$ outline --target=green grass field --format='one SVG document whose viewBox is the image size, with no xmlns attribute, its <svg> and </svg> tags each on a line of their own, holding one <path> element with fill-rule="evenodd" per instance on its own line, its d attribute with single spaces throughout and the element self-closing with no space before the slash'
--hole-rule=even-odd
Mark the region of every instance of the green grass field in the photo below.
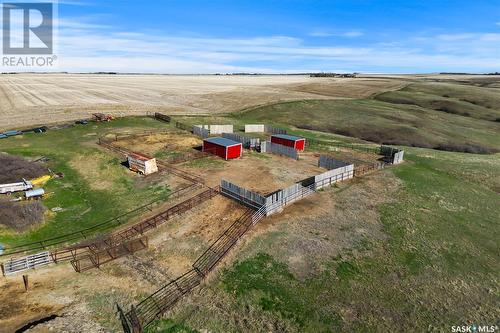
<svg viewBox="0 0 500 333">
<path fill-rule="evenodd" d="M 49 212 L 43 225 L 35 229 L 21 234 L 5 229 L 0 229 L 0 243 L 12 246 L 55 237 L 92 226 L 140 206 L 158 199 L 167 199 L 170 191 L 168 187 L 151 184 L 143 185 L 140 178 L 122 166 L 120 158 L 98 148 L 96 144 L 98 137 L 117 131 L 165 128 L 166 124 L 147 118 L 124 118 L 109 123 L 91 124 L 60 130 L 50 130 L 42 134 L 27 134 L 1 141 L 0 151 L 28 157 L 39 157 L 44 156 L 50 158 L 47 167 L 56 172 L 64 172 L 64 178 L 56 178 L 49 181 L 44 187 L 49 196 L 42 203 L 49 208 L 61 207 L 64 211 L 56 213 Z"/>
</svg>

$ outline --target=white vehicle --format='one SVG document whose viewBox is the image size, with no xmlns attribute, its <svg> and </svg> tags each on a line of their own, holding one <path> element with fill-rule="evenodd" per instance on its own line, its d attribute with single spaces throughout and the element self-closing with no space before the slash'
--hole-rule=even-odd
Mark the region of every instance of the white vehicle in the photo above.
<svg viewBox="0 0 500 333">
<path fill-rule="evenodd" d="M 0 184 L 0 194 L 5 194 L 17 192 L 30 190 L 34 188 L 33 187 L 32 183 L 23 179 L 23 182 L 7 184 Z"/>
</svg>

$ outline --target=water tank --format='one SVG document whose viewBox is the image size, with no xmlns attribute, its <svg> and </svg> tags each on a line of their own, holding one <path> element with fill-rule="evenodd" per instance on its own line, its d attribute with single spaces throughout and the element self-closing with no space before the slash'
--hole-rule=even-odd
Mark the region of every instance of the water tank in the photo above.
<svg viewBox="0 0 500 333">
<path fill-rule="evenodd" d="M 35 198 L 43 196 L 45 193 L 46 192 L 42 189 L 36 189 L 34 190 L 26 191 L 25 194 L 26 199 Z"/>
</svg>

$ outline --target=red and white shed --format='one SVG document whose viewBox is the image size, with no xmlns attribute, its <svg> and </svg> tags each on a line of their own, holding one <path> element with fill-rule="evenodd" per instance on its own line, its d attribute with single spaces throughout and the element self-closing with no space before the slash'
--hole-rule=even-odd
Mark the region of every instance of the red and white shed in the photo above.
<svg viewBox="0 0 500 333">
<path fill-rule="evenodd" d="M 228 139 L 220 137 L 214 137 L 210 138 L 204 139 L 203 144 L 203 152 L 205 152 L 213 154 L 223 158 L 227 160 L 241 157 L 242 155 L 243 148 L 241 143 Z"/>
<path fill-rule="evenodd" d="M 274 143 L 286 146 L 291 147 L 299 151 L 301 151 L 305 150 L 305 138 L 301 138 L 301 137 L 283 134 L 277 134 L 271 136 L 271 142 Z"/>
<path fill-rule="evenodd" d="M 156 163 L 156 159 L 142 154 L 136 153 L 131 153 L 127 155 L 129 167 L 130 170 L 146 175 L 153 173 L 158 172 L 158 168 Z"/>
</svg>

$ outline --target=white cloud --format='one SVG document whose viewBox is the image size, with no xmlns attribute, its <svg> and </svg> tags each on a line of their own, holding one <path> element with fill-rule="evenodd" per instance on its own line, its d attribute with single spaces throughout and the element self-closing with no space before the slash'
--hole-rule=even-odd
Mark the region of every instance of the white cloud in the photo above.
<svg viewBox="0 0 500 333">
<path fill-rule="evenodd" d="M 346 32 L 340 35 L 344 37 L 349 37 L 351 38 L 356 37 L 360 37 L 364 35 L 362 32 L 358 31 L 348 31 L 350 32 Z"/>
<path fill-rule="evenodd" d="M 438 38 L 439 39 L 445 41 L 458 41 L 471 39 L 475 37 L 475 34 L 471 33 L 462 33 L 460 34 L 442 34 L 437 36 Z"/>
<path fill-rule="evenodd" d="M 324 31 L 314 31 L 310 33 L 309 32 L 309 36 L 314 37 L 329 37 L 334 36 L 334 34 Z"/>
<path fill-rule="evenodd" d="M 351 31 L 339 32 L 332 32 L 325 30 L 316 30 L 308 34 L 309 36 L 314 37 L 340 37 L 351 38 L 360 37 L 364 35 L 361 31 L 357 31 L 355 30 Z"/>
<path fill-rule="evenodd" d="M 160 32 L 135 32 L 121 31 L 109 26 L 98 24 L 91 18 L 66 18 L 59 21 L 60 25 L 58 41 L 58 71 L 101 71 L 167 73 L 261 72 L 277 73 L 327 70 L 344 71 L 390 71 L 407 69 L 406 72 L 453 71 L 491 71 L 500 69 L 499 57 L 500 33 L 473 33 L 430 35 L 419 35 L 412 38 L 396 40 L 386 39 L 376 43 L 345 46 L 342 42 L 337 41 L 330 45 L 315 45 L 296 37 L 284 36 L 259 36 L 248 38 L 218 38 L 198 36 L 170 36 Z M 356 31 L 342 33 L 348 37 L 361 36 Z M 14 70 L 11 68 L 0 68 L 4 71 Z"/>
</svg>

